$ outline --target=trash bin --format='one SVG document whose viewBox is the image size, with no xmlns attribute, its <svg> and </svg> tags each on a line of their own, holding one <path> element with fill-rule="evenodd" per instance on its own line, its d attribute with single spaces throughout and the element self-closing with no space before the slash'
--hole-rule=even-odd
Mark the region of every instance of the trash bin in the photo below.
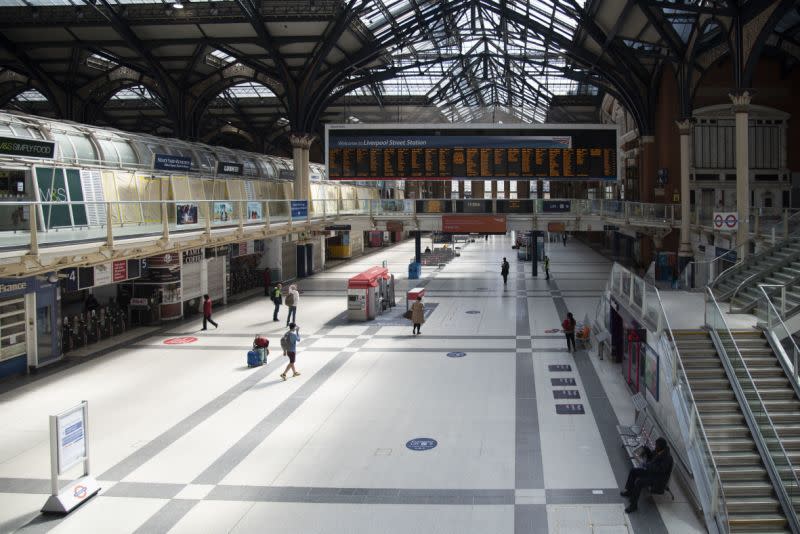
<svg viewBox="0 0 800 534">
<path fill-rule="evenodd" d="M 410 262 L 408 270 L 408 279 L 419 279 L 421 275 L 421 263 L 415 262 Z"/>
</svg>

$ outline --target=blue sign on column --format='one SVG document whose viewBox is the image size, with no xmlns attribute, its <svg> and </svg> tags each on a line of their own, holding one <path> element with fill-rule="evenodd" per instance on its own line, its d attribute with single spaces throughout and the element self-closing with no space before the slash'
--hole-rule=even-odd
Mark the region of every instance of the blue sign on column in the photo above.
<svg viewBox="0 0 800 534">
<path fill-rule="evenodd" d="M 291 200 L 291 214 L 292 218 L 304 218 L 308 216 L 308 200 Z"/>
</svg>

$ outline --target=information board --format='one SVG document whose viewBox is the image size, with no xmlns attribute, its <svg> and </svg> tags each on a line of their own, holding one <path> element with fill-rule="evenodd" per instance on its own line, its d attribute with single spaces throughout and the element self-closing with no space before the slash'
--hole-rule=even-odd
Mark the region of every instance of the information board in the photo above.
<svg viewBox="0 0 800 534">
<path fill-rule="evenodd" d="M 62 474 L 70 468 L 83 461 L 86 454 L 85 435 L 84 409 L 83 405 L 78 405 L 72 409 L 57 416 L 58 461 L 58 473 Z"/>
<path fill-rule="evenodd" d="M 458 179 L 495 180 L 518 179 L 575 180 L 618 180 L 617 155 L 618 137 L 616 127 L 607 125 L 534 125 L 524 126 L 452 125 L 444 126 L 383 124 L 379 125 L 326 125 L 326 156 L 330 180 L 445 180 Z"/>
</svg>

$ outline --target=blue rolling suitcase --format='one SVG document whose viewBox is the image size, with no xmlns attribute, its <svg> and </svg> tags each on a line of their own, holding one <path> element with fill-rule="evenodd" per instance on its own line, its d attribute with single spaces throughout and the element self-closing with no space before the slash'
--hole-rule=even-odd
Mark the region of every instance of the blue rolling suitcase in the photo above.
<svg viewBox="0 0 800 534">
<path fill-rule="evenodd" d="M 247 363 L 248 367 L 253 367 L 262 365 L 264 363 L 264 359 L 261 351 L 254 349 L 247 352 Z"/>
</svg>

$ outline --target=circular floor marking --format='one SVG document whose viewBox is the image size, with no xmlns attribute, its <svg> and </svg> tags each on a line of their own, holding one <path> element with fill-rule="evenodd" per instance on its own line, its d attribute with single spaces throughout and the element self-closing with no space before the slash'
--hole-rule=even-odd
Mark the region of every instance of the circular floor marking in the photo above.
<svg viewBox="0 0 800 534">
<path fill-rule="evenodd" d="M 416 451 L 426 451 L 434 448 L 439 444 L 436 440 L 432 438 L 416 438 L 411 440 L 406 443 L 406 447 L 411 450 Z"/>
<path fill-rule="evenodd" d="M 471 314 L 480 314 L 481 312 L 477 310 L 469 310 L 464 313 Z"/>
<path fill-rule="evenodd" d="M 189 336 L 184 337 L 179 337 L 166 339 L 163 343 L 169 345 L 177 345 L 193 343 L 199 339 L 197 337 Z"/>
<path fill-rule="evenodd" d="M 544 331 L 546 334 L 557 333 L 561 330 L 557 328 L 550 328 L 552 329 L 547 329 Z"/>
<path fill-rule="evenodd" d="M 466 353 L 464 352 L 451 352 L 447 353 L 447 356 L 453 358 L 460 358 L 466 356 Z"/>
</svg>

